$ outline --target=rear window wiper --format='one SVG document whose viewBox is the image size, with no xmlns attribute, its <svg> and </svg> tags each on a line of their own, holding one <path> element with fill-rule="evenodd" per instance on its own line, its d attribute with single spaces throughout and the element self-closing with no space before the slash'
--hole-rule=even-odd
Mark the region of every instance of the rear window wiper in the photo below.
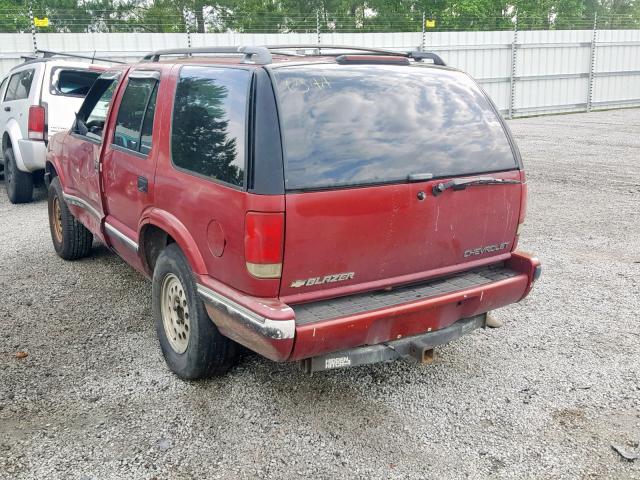
<svg viewBox="0 0 640 480">
<path fill-rule="evenodd" d="M 471 185 L 488 185 L 511 184 L 521 184 L 519 180 L 495 178 L 493 177 L 471 177 L 469 178 L 458 178 L 445 182 L 434 185 L 432 189 L 433 195 L 436 196 L 451 188 L 454 190 L 462 190 Z"/>
</svg>

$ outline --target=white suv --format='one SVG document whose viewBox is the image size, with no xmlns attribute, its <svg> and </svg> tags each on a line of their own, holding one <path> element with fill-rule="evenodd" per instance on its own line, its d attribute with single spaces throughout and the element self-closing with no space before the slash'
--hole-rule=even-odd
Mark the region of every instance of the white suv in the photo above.
<svg viewBox="0 0 640 480">
<path fill-rule="evenodd" d="M 46 150 L 48 136 L 70 128 L 87 92 L 104 68 L 87 62 L 71 61 L 55 57 L 33 58 L 15 67 L 0 82 L 0 132 L 2 136 L 2 161 L 4 165 L 6 189 L 11 203 L 23 203 L 31 201 L 33 192 L 34 176 L 40 177 L 45 166 Z"/>
</svg>

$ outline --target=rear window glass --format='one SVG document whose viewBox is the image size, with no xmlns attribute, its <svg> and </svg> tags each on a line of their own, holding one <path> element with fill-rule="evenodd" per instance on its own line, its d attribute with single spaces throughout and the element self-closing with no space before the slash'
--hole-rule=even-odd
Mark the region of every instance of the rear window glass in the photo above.
<svg viewBox="0 0 640 480">
<path fill-rule="evenodd" d="M 182 169 L 216 180 L 242 187 L 244 178 L 247 103 L 250 72 L 241 69 L 196 67 L 185 66 L 181 70 L 175 96 L 172 130 L 172 158 L 174 165 Z"/>
<path fill-rule="evenodd" d="M 100 74 L 99 72 L 76 70 L 59 70 L 58 72 L 54 72 L 54 79 L 57 75 L 57 81 L 55 81 L 54 89 L 52 89 L 52 93 L 59 95 L 84 97 Z"/>
<path fill-rule="evenodd" d="M 501 122 L 482 92 L 470 78 L 459 72 L 414 66 L 353 65 L 349 66 L 332 64 L 274 68 L 285 153 L 286 189 L 319 188 L 404 181 L 410 174 L 427 173 L 437 177 L 505 170 L 516 168 L 516 162 Z"/>
</svg>

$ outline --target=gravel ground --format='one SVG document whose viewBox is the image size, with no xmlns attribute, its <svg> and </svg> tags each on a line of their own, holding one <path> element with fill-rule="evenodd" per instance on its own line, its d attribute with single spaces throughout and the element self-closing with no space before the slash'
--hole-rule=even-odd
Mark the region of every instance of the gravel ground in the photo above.
<svg viewBox="0 0 640 480">
<path fill-rule="evenodd" d="M 478 331 L 438 350 L 437 363 L 427 367 L 403 361 L 306 376 L 293 365 L 280 365 L 251 355 L 226 377 L 187 384 L 168 372 L 157 345 L 151 321 L 150 284 L 104 247 L 95 245 L 93 257 L 72 264 L 55 256 L 49 236 L 44 191 L 38 192 L 36 203 L 16 207 L 0 192 L 0 478 L 88 479 L 127 478 L 454 478 L 640 478 L 640 459 L 629 463 L 611 448 L 612 443 L 640 452 L 640 285 L 640 109 L 522 119 L 510 122 L 526 162 L 530 192 L 529 213 L 520 248 L 538 253 L 546 270 L 528 299 L 495 313 L 508 323 L 500 330 Z M 28 351 L 28 358 L 15 358 L 16 351 Z"/>
</svg>

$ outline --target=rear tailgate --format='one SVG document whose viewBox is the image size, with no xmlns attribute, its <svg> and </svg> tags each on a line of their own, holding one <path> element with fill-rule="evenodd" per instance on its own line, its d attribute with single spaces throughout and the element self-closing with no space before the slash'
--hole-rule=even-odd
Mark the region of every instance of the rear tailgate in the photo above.
<svg viewBox="0 0 640 480">
<path fill-rule="evenodd" d="M 474 81 L 461 72 L 425 67 L 367 65 L 347 66 L 329 64 L 274 68 L 285 151 L 286 227 L 281 297 L 293 303 L 420 280 L 500 260 L 511 251 L 517 230 L 522 194 L 521 173 L 515 150 L 497 113 Z M 479 176 L 516 181 L 516 183 L 467 186 L 463 189 L 449 189 L 435 196 L 432 187 L 453 178 Z"/>
<path fill-rule="evenodd" d="M 430 191 L 431 183 L 372 187 L 325 192 L 289 194 L 286 199 L 286 226 L 285 251 L 281 296 L 288 296 L 358 284 L 361 290 L 421 279 L 466 268 L 510 251 L 518 224 L 521 189 L 519 185 L 472 186 L 462 191 L 448 191 L 437 197 L 428 194 L 424 201 L 417 200 L 419 192 Z M 519 180 L 519 172 L 508 172 L 494 176 Z"/>
</svg>

